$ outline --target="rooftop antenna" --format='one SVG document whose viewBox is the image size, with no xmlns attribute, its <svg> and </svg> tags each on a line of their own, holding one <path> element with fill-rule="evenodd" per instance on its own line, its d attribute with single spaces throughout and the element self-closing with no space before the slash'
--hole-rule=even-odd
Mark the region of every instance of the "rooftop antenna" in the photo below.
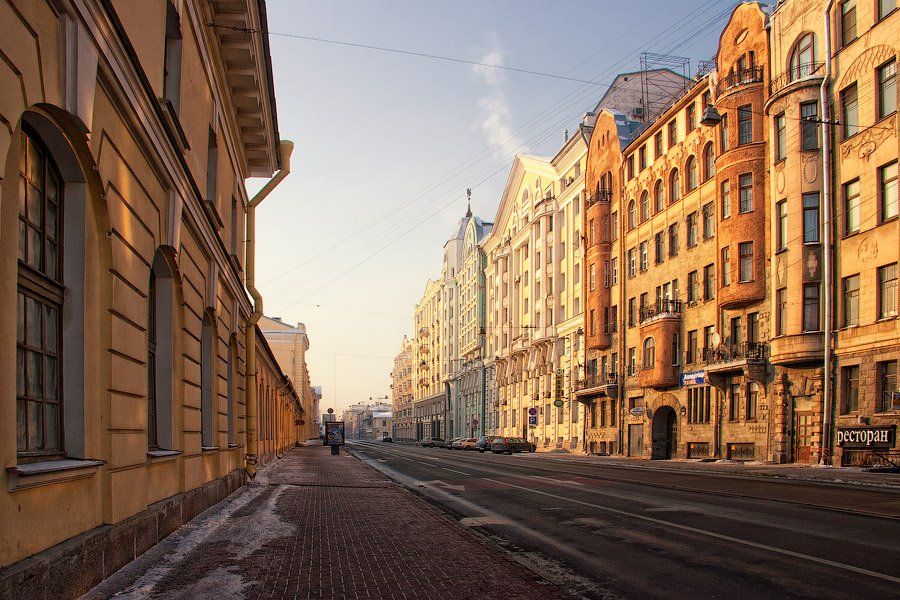
<svg viewBox="0 0 900 600">
<path fill-rule="evenodd" d="M 471 204 L 471 188 L 467 188 L 466 192 L 467 194 L 467 200 L 468 206 L 466 215 L 467 219 L 472 217 Z"/>
</svg>

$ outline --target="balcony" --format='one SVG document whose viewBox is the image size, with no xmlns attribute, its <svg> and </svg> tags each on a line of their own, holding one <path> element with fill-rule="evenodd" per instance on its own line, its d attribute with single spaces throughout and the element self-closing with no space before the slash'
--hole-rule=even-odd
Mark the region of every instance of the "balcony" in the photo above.
<svg viewBox="0 0 900 600">
<path fill-rule="evenodd" d="M 590 398 L 603 396 L 613 398 L 617 397 L 618 384 L 617 375 L 614 371 L 609 373 L 588 373 L 582 378 L 575 381 L 575 395 L 577 400 L 587 402 Z"/>
<path fill-rule="evenodd" d="M 656 301 L 655 305 L 639 307 L 639 320 L 642 326 L 649 321 L 659 318 L 674 317 L 680 317 L 684 303 L 680 300 L 669 300 L 664 299 Z"/>
<path fill-rule="evenodd" d="M 723 344 L 702 350 L 702 357 L 706 365 L 706 371 L 711 383 L 715 386 L 724 389 L 725 379 L 729 373 L 740 373 L 751 379 L 764 382 L 766 378 L 766 373 L 769 356 L 769 344 L 761 342 L 744 342 L 737 344 Z"/>
<path fill-rule="evenodd" d="M 753 66 L 748 68 L 736 71 L 721 79 L 718 86 L 718 90 L 719 96 L 736 88 L 756 83 L 763 82 L 764 71 L 762 66 Z"/>
<path fill-rule="evenodd" d="M 770 96 L 773 96 L 791 84 L 810 79 L 824 77 L 824 63 L 819 62 L 817 63 L 808 63 L 795 66 L 773 78 L 770 83 Z"/>
<path fill-rule="evenodd" d="M 587 198 L 585 202 L 585 210 L 590 209 L 595 204 L 599 203 L 606 204 L 610 204 L 612 196 L 612 191 L 610 190 L 601 189 L 596 191 Z"/>
</svg>

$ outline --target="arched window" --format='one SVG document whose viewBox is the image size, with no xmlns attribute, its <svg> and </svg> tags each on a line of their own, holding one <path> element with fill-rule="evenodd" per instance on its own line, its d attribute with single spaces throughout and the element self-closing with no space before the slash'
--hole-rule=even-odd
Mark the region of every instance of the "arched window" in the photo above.
<svg viewBox="0 0 900 600">
<path fill-rule="evenodd" d="M 227 436 L 229 445 L 235 444 L 236 440 L 235 413 L 235 402 L 237 391 L 237 381 L 238 377 L 237 364 L 238 357 L 237 340 L 236 334 L 232 334 L 228 348 L 228 367 L 227 390 Z"/>
<path fill-rule="evenodd" d="M 653 337 L 648 337 L 643 341 L 642 365 L 644 369 L 654 368 L 655 360 L 655 341 Z"/>
<path fill-rule="evenodd" d="M 645 190 L 641 196 L 640 207 L 641 215 L 640 213 L 641 222 L 646 221 L 649 217 L 649 195 Z"/>
<path fill-rule="evenodd" d="M 677 169 L 673 169 L 669 178 L 669 189 L 670 193 L 669 200 L 671 204 L 679 200 L 681 196 L 679 173 Z"/>
<path fill-rule="evenodd" d="M 715 162 L 714 147 L 712 142 L 708 142 L 704 148 L 703 155 L 703 181 L 706 181 L 715 176 Z"/>
<path fill-rule="evenodd" d="M 152 450 L 173 449 L 172 422 L 173 373 L 174 363 L 173 332 L 174 282 L 172 268 L 161 250 L 157 250 L 150 272 L 150 281 L 148 291 L 148 325 L 147 329 L 148 349 L 147 369 L 148 381 L 147 405 L 148 411 L 148 448 Z"/>
<path fill-rule="evenodd" d="M 665 205 L 664 194 L 664 186 L 662 180 L 657 180 L 654 189 L 654 212 L 660 212 L 664 209 Z"/>
<path fill-rule="evenodd" d="M 216 357 L 215 346 L 215 329 L 213 312 L 210 308 L 204 314 L 202 323 L 201 342 L 201 444 L 203 448 L 215 448 L 215 439 L 214 422 L 216 400 L 215 385 L 215 361 Z"/>
<path fill-rule="evenodd" d="M 812 33 L 805 33 L 797 42 L 790 58 L 789 77 L 789 81 L 793 81 L 798 80 L 813 74 L 815 70 L 815 35 Z"/>
<path fill-rule="evenodd" d="M 698 184 L 697 162 L 695 156 L 690 156 L 686 163 L 686 186 L 688 192 L 692 191 L 697 188 Z"/>
<path fill-rule="evenodd" d="M 635 228 L 636 222 L 636 216 L 635 201 L 630 199 L 628 206 L 628 229 L 631 230 Z"/>
</svg>

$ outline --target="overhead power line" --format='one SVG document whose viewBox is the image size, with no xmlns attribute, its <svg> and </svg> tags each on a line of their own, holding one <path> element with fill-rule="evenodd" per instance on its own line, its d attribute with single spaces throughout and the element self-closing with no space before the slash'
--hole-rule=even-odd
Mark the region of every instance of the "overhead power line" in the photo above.
<svg viewBox="0 0 900 600">
<path fill-rule="evenodd" d="M 528 69 L 482 62 L 455 57 L 451 57 L 404 49 L 392 48 L 362 43 L 330 39 L 304 35 L 260 30 L 253 28 L 223 25 L 207 22 L 207 26 L 218 29 L 223 29 L 252 34 L 261 34 L 298 39 L 315 42 L 398 54 L 428 59 L 502 70 L 537 76 L 586 84 L 594 86 L 606 86 L 606 83 L 549 73 Z"/>
</svg>

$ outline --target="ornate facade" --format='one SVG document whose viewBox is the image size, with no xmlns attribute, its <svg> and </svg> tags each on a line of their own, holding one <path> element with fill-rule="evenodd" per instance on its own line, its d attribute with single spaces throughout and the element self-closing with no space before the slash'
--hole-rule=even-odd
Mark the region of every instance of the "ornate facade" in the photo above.
<svg viewBox="0 0 900 600">
<path fill-rule="evenodd" d="M 391 376 L 393 426 L 392 435 L 396 441 L 415 441 L 415 430 L 413 416 L 413 401 L 414 397 L 413 374 L 413 356 L 414 352 L 413 343 L 404 335 L 400 350 L 394 360 L 394 365 Z"/>
</svg>

